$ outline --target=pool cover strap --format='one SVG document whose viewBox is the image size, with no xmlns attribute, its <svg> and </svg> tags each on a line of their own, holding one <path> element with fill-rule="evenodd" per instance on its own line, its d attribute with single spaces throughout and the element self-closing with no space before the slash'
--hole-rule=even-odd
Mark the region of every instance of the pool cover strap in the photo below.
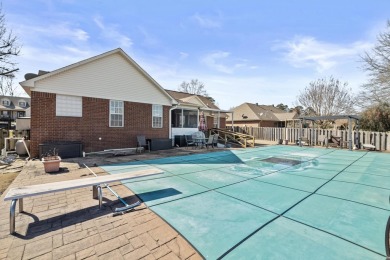
<svg viewBox="0 0 390 260">
<path fill-rule="evenodd" d="M 390 240 L 389 242 L 390 236 L 390 216 L 389 216 L 386 227 L 385 234 L 385 246 L 387 259 L 390 259 L 389 256 L 390 258 Z"/>
</svg>

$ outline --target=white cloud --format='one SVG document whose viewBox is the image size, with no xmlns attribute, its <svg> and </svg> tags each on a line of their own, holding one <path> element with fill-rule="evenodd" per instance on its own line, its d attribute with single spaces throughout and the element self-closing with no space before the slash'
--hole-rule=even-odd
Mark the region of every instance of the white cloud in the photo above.
<svg viewBox="0 0 390 260">
<path fill-rule="evenodd" d="M 144 37 L 143 41 L 145 45 L 153 47 L 155 47 L 159 46 L 160 42 L 157 38 L 148 32 L 144 27 L 138 26 L 138 29 Z"/>
<path fill-rule="evenodd" d="M 181 52 L 179 53 L 180 57 L 180 60 L 182 60 L 186 59 L 189 55 L 189 54 L 185 52 Z"/>
<path fill-rule="evenodd" d="M 90 38 L 89 37 L 88 33 L 83 30 L 79 28 L 72 28 L 72 25 L 71 25 L 67 23 L 63 23 L 55 25 L 51 25 L 48 27 L 42 28 L 44 27 L 40 27 L 41 33 L 49 33 L 53 36 L 55 36 L 63 38 L 69 38 L 75 39 L 79 41 L 86 41 Z"/>
<path fill-rule="evenodd" d="M 75 42 L 84 42 L 88 41 L 89 37 L 90 37 L 88 33 L 82 29 L 70 23 L 66 22 L 61 22 L 59 23 L 51 24 L 46 26 L 38 25 L 34 25 L 23 23 L 25 24 L 18 24 L 14 27 L 16 33 L 23 36 L 23 39 L 32 40 L 40 39 L 40 40 L 49 38 L 52 39 L 66 39 Z"/>
<path fill-rule="evenodd" d="M 248 66 L 248 62 L 249 62 L 247 59 L 233 58 L 229 52 L 220 51 L 216 51 L 208 54 L 202 57 L 200 61 L 208 67 L 212 69 L 223 73 L 230 74 L 234 73 L 235 72 L 240 69 L 249 67 Z"/>
<path fill-rule="evenodd" d="M 105 39 L 116 41 L 122 48 L 126 48 L 131 47 L 133 43 L 131 39 L 124 34 L 121 33 L 118 29 L 118 25 L 112 24 L 104 24 L 102 17 L 98 16 L 96 16 L 93 20 L 96 24 L 101 30 L 101 34 Z"/>
<path fill-rule="evenodd" d="M 191 17 L 191 18 L 197 22 L 197 24 L 204 28 L 212 29 L 213 28 L 219 28 L 223 25 L 222 24 L 220 20 L 220 17 L 216 18 L 215 17 L 213 18 L 202 16 L 197 13 L 196 14 Z"/>
<path fill-rule="evenodd" d="M 321 73 L 330 69 L 348 60 L 349 61 L 352 59 L 357 60 L 360 54 L 371 47 L 373 43 L 359 41 L 349 44 L 337 44 L 318 41 L 318 40 L 313 37 L 305 36 L 297 37 L 292 40 L 277 44 L 274 46 L 273 50 L 283 50 L 284 57 L 292 66 L 300 68 L 303 67 L 315 67 L 316 71 Z"/>
<path fill-rule="evenodd" d="M 216 70 L 220 72 L 227 73 L 229 74 L 233 72 L 233 68 L 223 64 L 222 61 L 226 61 L 226 57 L 227 59 L 230 55 L 230 53 L 228 52 L 218 51 L 207 55 L 202 58 L 201 57 L 201 62 L 208 66 L 208 67 Z"/>
<path fill-rule="evenodd" d="M 43 49 L 43 48 L 27 46 L 23 46 L 20 57 L 22 59 L 25 61 L 32 61 L 35 65 L 35 69 L 47 69 L 51 70 L 56 69 L 90 57 L 94 54 L 91 51 L 78 49 L 72 46 L 58 46 L 52 49 L 47 48 Z M 49 65 L 49 67 L 43 68 L 36 68 L 37 64 L 41 66 Z"/>
</svg>

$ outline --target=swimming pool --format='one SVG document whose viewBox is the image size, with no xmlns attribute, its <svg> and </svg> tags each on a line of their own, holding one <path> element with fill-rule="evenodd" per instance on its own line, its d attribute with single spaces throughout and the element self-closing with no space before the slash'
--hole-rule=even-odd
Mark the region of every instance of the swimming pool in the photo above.
<svg viewBox="0 0 390 260">
<path fill-rule="evenodd" d="M 164 174 L 125 182 L 150 208 L 164 219 L 187 239 L 205 259 L 273 259 L 383 259 L 385 255 L 385 230 L 390 211 L 389 201 L 390 187 L 390 154 L 370 152 L 288 146 L 270 146 L 258 148 L 253 148 L 131 162 L 101 167 L 112 174 L 150 168 L 158 168 L 164 170 Z"/>
</svg>

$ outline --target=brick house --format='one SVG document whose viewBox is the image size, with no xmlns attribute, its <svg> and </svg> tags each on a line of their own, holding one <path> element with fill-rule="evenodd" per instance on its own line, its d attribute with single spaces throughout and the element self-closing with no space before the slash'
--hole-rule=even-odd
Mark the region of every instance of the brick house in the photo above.
<svg viewBox="0 0 390 260">
<path fill-rule="evenodd" d="M 171 111 L 171 117 L 172 137 L 179 135 L 190 134 L 194 132 L 198 131 L 199 122 L 199 118 L 202 113 L 204 117 L 206 124 L 206 129 L 217 128 L 226 128 L 226 114 L 231 112 L 222 110 L 217 106 L 207 97 L 200 95 L 196 95 L 183 92 L 176 91 L 170 90 L 166 90 L 168 94 L 176 100 L 177 104 Z"/>
<path fill-rule="evenodd" d="M 287 122 L 298 118 L 298 114 L 295 112 L 286 112 L 276 107 L 268 105 L 263 105 L 248 103 L 243 103 L 233 109 L 233 122 L 234 126 L 238 126 L 265 127 L 285 127 Z M 232 122 L 230 117 L 226 123 L 231 124 Z"/>
<path fill-rule="evenodd" d="M 19 83 L 31 98 L 31 136 L 30 148 L 32 157 L 37 157 L 39 152 L 39 144 L 51 142 L 70 141 L 77 141 L 82 142 L 84 152 L 90 152 L 121 148 L 136 147 L 136 135 L 144 135 L 148 138 L 167 138 L 171 136 L 170 129 L 170 108 L 177 103 L 164 89 L 131 58 L 120 48 L 113 50 L 50 72 L 33 75 L 29 73 L 25 81 Z"/>
</svg>

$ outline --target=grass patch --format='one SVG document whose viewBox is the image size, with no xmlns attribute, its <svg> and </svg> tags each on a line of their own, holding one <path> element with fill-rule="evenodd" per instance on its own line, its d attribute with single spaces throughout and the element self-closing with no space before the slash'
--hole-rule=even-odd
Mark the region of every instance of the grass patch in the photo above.
<svg viewBox="0 0 390 260">
<path fill-rule="evenodd" d="M 14 172 L 16 173 L 12 173 L 0 174 L 0 193 L 2 194 L 8 187 L 13 181 L 17 176 L 19 172 Z"/>
</svg>

